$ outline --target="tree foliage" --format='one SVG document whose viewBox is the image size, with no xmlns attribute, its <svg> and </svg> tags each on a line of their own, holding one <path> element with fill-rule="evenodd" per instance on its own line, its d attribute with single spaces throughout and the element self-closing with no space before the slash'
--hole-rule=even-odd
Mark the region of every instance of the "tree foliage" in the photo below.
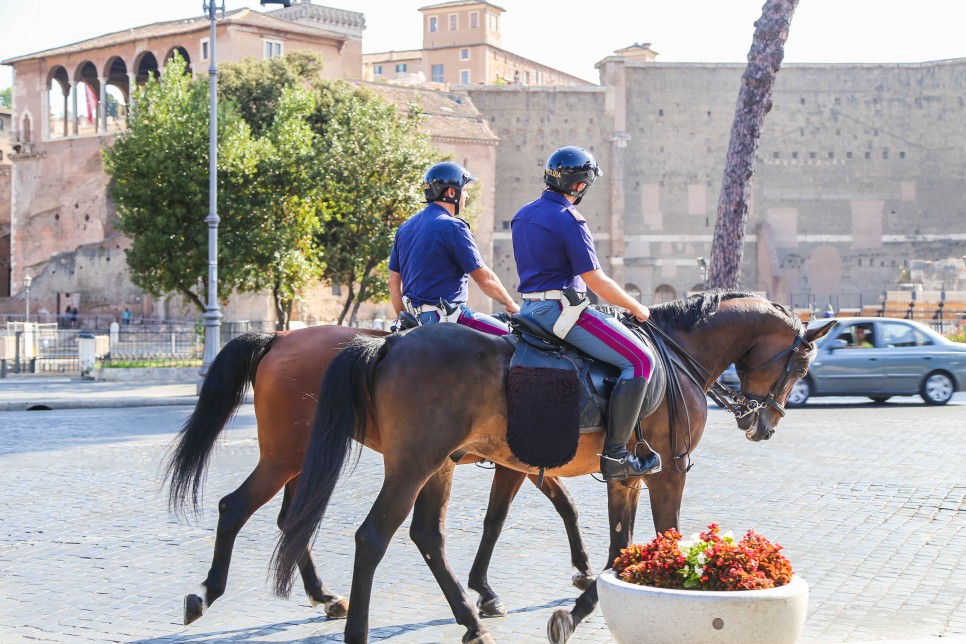
<svg viewBox="0 0 966 644">
<path fill-rule="evenodd" d="M 751 197 L 751 181 L 754 171 L 761 131 L 764 118 L 771 108 L 771 92 L 784 55 L 784 45 L 787 39 L 790 23 L 799 0 L 767 0 L 763 8 L 762 15 L 757 22 L 747 66 L 742 78 L 730 139 L 713 240 L 710 266 L 706 288 L 733 288 L 738 287 L 749 201 Z"/>
<path fill-rule="evenodd" d="M 204 311 L 207 288 L 208 228 L 205 221 L 208 210 L 209 146 L 208 101 L 206 84 L 187 75 L 185 61 L 177 56 L 164 68 L 160 79 L 153 79 L 135 93 L 129 129 L 118 137 L 113 146 L 103 152 L 105 168 L 111 179 L 109 194 L 117 206 L 120 230 L 133 240 L 126 257 L 133 283 L 155 296 L 178 292 Z M 251 232 L 261 229 L 260 223 L 252 220 L 251 180 L 263 151 L 250 135 L 250 129 L 230 102 L 219 103 L 218 128 L 218 197 L 219 232 L 218 297 L 225 300 L 232 290 L 244 285 L 253 271 L 248 254 L 254 240 Z"/>
<path fill-rule="evenodd" d="M 317 242 L 323 251 L 325 279 L 348 287 L 338 323 L 354 322 L 361 302 L 381 299 L 387 298 L 387 265 L 396 230 L 401 223 L 423 207 L 421 188 L 422 176 L 438 155 L 421 127 L 422 119 L 418 111 L 413 108 L 408 115 L 401 115 L 395 106 L 372 95 L 369 91 L 340 84 L 334 94 L 334 104 L 320 141 L 319 158 L 325 160 L 321 166 L 322 182 L 321 212 L 324 220 Z"/>
<path fill-rule="evenodd" d="M 421 208 L 420 178 L 436 156 L 415 109 L 407 115 L 365 89 L 318 78 L 323 63 L 316 54 L 296 53 L 262 62 L 248 59 L 225 66 L 220 83 L 218 127 L 218 245 L 219 297 L 225 300 L 232 291 L 273 293 L 278 328 L 287 328 L 292 306 L 306 286 L 321 278 L 348 287 L 340 322 L 356 314 L 362 301 L 386 298 L 386 265 L 397 226 Z M 208 208 L 208 84 L 189 78 L 184 61 L 177 58 L 166 67 L 159 81 L 150 81 L 134 98 L 129 128 L 104 155 L 105 168 L 112 178 L 109 193 L 119 209 L 119 229 L 133 240 L 127 256 L 133 282 L 151 294 L 181 293 L 203 311 L 207 276 L 208 230 L 205 219 Z"/>
<path fill-rule="evenodd" d="M 0 107 L 5 108 L 12 109 L 13 105 L 12 94 L 12 87 L 8 87 L 0 90 Z"/>
</svg>

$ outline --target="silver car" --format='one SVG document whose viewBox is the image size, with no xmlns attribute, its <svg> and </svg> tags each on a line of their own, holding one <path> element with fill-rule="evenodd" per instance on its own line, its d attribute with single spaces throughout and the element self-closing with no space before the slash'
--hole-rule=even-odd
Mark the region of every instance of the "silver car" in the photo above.
<svg viewBox="0 0 966 644">
<path fill-rule="evenodd" d="M 913 320 L 866 317 L 834 319 L 835 325 L 818 343 L 818 353 L 805 378 L 797 382 L 787 402 L 788 407 L 802 406 L 812 396 L 863 396 L 882 404 L 892 396 L 919 394 L 928 405 L 945 405 L 955 392 L 966 390 L 966 344 L 953 342 L 924 325 Z M 809 326 L 827 323 L 827 318 L 812 321 Z"/>
</svg>

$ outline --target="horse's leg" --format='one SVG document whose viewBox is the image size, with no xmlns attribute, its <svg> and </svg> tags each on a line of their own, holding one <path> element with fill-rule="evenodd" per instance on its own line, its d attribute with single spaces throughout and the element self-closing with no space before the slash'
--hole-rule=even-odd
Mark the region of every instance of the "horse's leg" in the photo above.
<svg viewBox="0 0 966 644">
<path fill-rule="evenodd" d="M 640 494 L 640 487 L 636 486 L 632 480 L 628 486 L 621 481 L 609 481 L 608 485 L 608 508 L 610 531 L 610 542 L 608 560 L 604 570 L 611 568 L 614 560 L 623 548 L 627 547 L 632 539 L 635 510 Z M 598 602 L 596 582 L 579 596 L 573 609 L 569 612 L 564 609 L 558 609 L 552 615 L 547 627 L 549 641 L 554 644 L 561 644 L 569 639 L 577 625 L 593 611 Z"/>
<path fill-rule="evenodd" d="M 435 529 L 440 535 L 439 550 L 442 551 L 441 508 L 446 502 L 454 463 L 442 464 L 442 472 L 431 474 L 428 480 L 417 472 L 419 467 L 387 469 L 383 485 L 370 511 L 355 535 L 356 548 L 348 616 L 343 640 L 350 644 L 365 644 L 368 640 L 368 618 L 371 600 L 371 591 L 375 570 L 384 556 L 391 538 L 413 507 L 417 497 L 424 484 L 430 487 L 421 503 L 420 522 L 428 521 L 425 515 L 430 514 L 437 523 Z M 456 618 L 463 625 L 475 623 L 474 628 L 468 627 L 463 642 L 493 642 L 469 601 L 464 595 L 465 610 Z M 451 576 L 451 584 L 459 590 L 459 582 Z M 441 464 L 452 448 L 440 458 Z M 444 570 L 452 576 L 447 565 Z M 430 561 L 431 567 L 438 562 Z"/>
<path fill-rule="evenodd" d="M 203 583 L 204 598 L 194 593 L 184 596 L 184 624 L 189 624 L 200 618 L 208 607 L 225 592 L 234 543 L 238 533 L 255 511 L 274 496 L 294 473 L 280 470 L 276 467 L 268 466 L 261 461 L 240 487 L 220 500 L 218 505 L 219 513 L 212 564 L 206 579 Z"/>
<path fill-rule="evenodd" d="M 671 528 L 680 529 L 679 515 L 682 502 L 686 478 L 686 472 L 678 472 L 674 467 L 668 467 L 658 474 L 647 477 L 647 482 L 651 509 L 654 526 L 657 533 L 662 533 Z"/>
<path fill-rule="evenodd" d="M 524 473 L 500 465 L 496 465 L 483 527 L 483 535 L 469 576 L 468 587 L 480 594 L 477 604 L 481 617 L 498 617 L 506 615 L 506 609 L 496 594 L 488 584 L 487 573 L 495 545 L 500 535 L 511 504 L 526 477 Z"/>
<path fill-rule="evenodd" d="M 480 621 L 479 616 L 457 579 L 446 559 L 444 529 L 446 512 L 451 489 L 454 464 L 448 460 L 426 483 L 416 499 L 410 531 L 410 535 L 436 579 L 446 598 L 457 622 L 467 629 L 462 641 L 478 643 L 493 641 Z"/>
<path fill-rule="evenodd" d="M 568 538 L 571 554 L 572 563 L 577 570 L 572 579 L 573 585 L 582 590 L 587 590 L 594 581 L 594 576 L 590 567 L 589 560 L 580 533 L 578 523 L 578 512 L 569 491 L 557 477 L 545 477 L 543 486 L 539 488 L 554 506 L 564 523 Z M 536 485 L 538 481 L 538 476 L 530 475 L 529 479 Z"/>
<path fill-rule="evenodd" d="M 343 597 L 333 594 L 329 591 L 320 577 L 310 548 L 306 547 L 305 552 L 298 562 L 298 566 L 306 593 L 313 607 L 321 604 L 329 618 L 338 619 L 347 617 L 348 601 Z M 282 506 L 277 520 L 278 526 L 282 527 L 298 482 L 298 476 L 288 482 L 284 488 Z"/>
</svg>

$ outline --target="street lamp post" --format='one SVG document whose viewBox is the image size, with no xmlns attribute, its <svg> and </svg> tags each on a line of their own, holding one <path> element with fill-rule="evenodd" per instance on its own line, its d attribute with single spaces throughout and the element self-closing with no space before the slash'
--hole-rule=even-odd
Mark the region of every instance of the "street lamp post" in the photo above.
<svg viewBox="0 0 966 644">
<path fill-rule="evenodd" d="M 224 0 L 205 0 L 202 7 L 210 22 L 209 109 L 209 211 L 206 220 L 208 227 L 208 275 L 207 302 L 204 314 L 205 337 L 202 364 L 199 374 L 203 380 L 206 376 L 209 368 L 220 348 L 220 321 L 222 317 L 218 303 L 217 242 L 219 218 L 217 214 L 217 93 L 216 32 L 216 20 L 219 13 L 223 16 L 225 12 Z M 261 4 L 281 4 L 286 7 L 290 6 L 292 0 L 262 0 Z"/>
<path fill-rule="evenodd" d="M 30 311 L 30 289 L 32 282 L 32 278 L 29 273 L 25 273 L 23 277 L 23 282 L 25 294 L 25 324 L 29 323 Z"/>
</svg>

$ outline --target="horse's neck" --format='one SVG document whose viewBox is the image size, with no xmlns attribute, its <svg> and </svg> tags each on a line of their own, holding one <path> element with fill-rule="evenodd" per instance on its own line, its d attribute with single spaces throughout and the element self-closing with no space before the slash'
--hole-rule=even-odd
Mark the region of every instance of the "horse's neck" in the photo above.
<svg viewBox="0 0 966 644">
<path fill-rule="evenodd" d="M 760 316 L 751 313 L 739 315 L 736 311 L 721 310 L 695 331 L 682 335 L 680 345 L 710 374 L 712 381 L 722 374 L 729 365 L 735 363 L 752 345 L 760 334 Z"/>
</svg>

